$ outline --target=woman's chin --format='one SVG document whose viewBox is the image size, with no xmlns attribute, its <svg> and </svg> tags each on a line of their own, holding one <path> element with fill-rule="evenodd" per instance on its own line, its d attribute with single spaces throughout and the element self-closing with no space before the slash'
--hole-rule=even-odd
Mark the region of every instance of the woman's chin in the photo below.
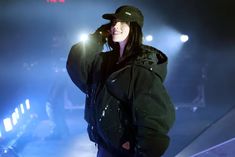
<svg viewBox="0 0 235 157">
<path fill-rule="evenodd" d="M 123 40 L 122 39 L 113 37 L 112 40 L 113 38 L 113 42 L 122 42 Z"/>
</svg>

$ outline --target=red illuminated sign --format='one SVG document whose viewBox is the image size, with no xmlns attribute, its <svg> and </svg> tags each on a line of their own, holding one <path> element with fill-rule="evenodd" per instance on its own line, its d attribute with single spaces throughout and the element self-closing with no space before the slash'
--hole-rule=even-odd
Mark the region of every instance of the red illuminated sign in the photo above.
<svg viewBox="0 0 235 157">
<path fill-rule="evenodd" d="M 64 3 L 66 1 L 64 0 L 47 0 L 48 3 Z"/>
</svg>

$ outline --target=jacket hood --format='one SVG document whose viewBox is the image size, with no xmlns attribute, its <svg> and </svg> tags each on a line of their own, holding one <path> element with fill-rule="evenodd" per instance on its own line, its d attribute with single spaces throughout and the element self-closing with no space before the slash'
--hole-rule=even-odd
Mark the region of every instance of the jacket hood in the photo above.
<svg viewBox="0 0 235 157">
<path fill-rule="evenodd" d="M 157 49 L 153 47 L 145 45 L 142 45 L 141 47 L 141 51 L 139 52 L 135 62 L 136 65 L 141 66 L 149 70 L 154 72 L 155 74 L 159 76 L 162 81 L 162 83 L 165 79 L 167 72 L 167 67 L 168 59 L 166 55 L 164 53 Z"/>
</svg>

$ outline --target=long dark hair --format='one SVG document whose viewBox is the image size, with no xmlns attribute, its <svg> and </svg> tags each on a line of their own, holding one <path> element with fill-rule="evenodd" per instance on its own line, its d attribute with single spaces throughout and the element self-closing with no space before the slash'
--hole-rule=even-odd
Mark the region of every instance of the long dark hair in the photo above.
<svg viewBox="0 0 235 157">
<path fill-rule="evenodd" d="M 143 35 L 141 27 L 135 22 L 130 22 L 130 30 L 127 43 L 125 47 L 123 57 L 125 57 L 125 58 L 134 54 L 137 53 L 137 49 L 142 45 L 143 39 Z M 108 46 L 112 48 L 115 51 L 119 52 L 119 44 L 117 42 L 113 42 L 112 37 L 113 36 L 109 36 L 108 42 Z"/>
</svg>

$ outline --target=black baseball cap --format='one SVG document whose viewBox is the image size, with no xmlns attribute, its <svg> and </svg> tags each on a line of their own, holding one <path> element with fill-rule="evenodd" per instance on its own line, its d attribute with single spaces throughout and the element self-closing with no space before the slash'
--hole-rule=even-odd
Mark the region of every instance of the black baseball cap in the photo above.
<svg viewBox="0 0 235 157">
<path fill-rule="evenodd" d="M 123 20 L 121 21 L 131 22 L 135 22 L 141 27 L 143 27 L 144 18 L 142 12 L 137 8 L 133 6 L 125 5 L 124 6 L 120 6 L 115 12 L 115 13 L 104 14 L 102 17 L 105 19 L 111 20 L 118 19 Z"/>
</svg>

